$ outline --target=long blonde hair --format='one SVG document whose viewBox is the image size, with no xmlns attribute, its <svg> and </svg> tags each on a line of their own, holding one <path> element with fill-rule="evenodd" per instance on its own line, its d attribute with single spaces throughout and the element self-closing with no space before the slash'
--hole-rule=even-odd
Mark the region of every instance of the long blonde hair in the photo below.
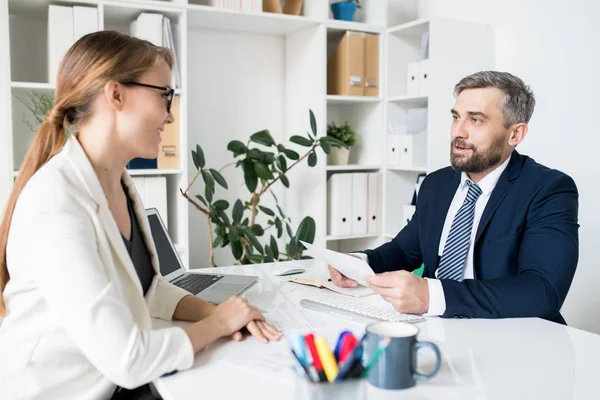
<svg viewBox="0 0 600 400">
<path fill-rule="evenodd" d="M 3 291 L 10 278 L 6 260 L 6 248 L 14 209 L 20 194 L 31 177 L 56 154 L 60 152 L 65 143 L 65 124 L 74 125 L 84 120 L 91 111 L 91 103 L 95 96 L 101 92 L 108 81 L 119 81 L 134 80 L 152 67 L 157 59 L 162 59 L 172 68 L 174 60 L 172 54 L 168 49 L 156 46 L 149 42 L 112 31 L 100 31 L 83 36 L 69 49 L 62 60 L 58 71 L 55 95 L 55 102 L 35 136 L 25 157 L 6 205 L 0 227 L 0 315 L 6 315 L 6 305 L 4 301 Z"/>
</svg>

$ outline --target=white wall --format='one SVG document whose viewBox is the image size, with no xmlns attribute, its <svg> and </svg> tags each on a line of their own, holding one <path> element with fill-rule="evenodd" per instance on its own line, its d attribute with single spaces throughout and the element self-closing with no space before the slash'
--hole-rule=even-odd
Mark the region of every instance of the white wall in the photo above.
<svg viewBox="0 0 600 400">
<path fill-rule="evenodd" d="M 285 46 L 283 37 L 211 31 L 190 31 L 188 37 L 188 64 L 198 68 L 188 70 L 189 105 L 188 146 L 191 151 L 197 143 L 203 147 L 208 166 L 218 170 L 226 164 L 234 161 L 231 152 L 227 151 L 227 144 L 232 140 L 236 139 L 246 143 L 251 134 L 262 129 L 269 129 L 276 141 L 282 140 L 284 131 L 285 79 Z M 206 217 L 190 205 L 189 212 L 190 269 L 209 266 L 209 243 Z M 235 199 L 250 200 L 249 193 L 245 186 L 242 171 L 231 166 L 222 172 L 229 185 L 229 191 L 217 188 L 216 198 L 224 198 L 230 202 L 230 211 Z M 232 265 L 233 259 L 229 246 L 215 252 L 215 264 L 220 265 Z M 189 169 L 190 181 L 196 173 L 190 155 Z M 204 196 L 204 184 L 195 185 L 196 191 Z M 260 203 L 269 207 L 270 195 Z M 279 195 L 280 202 L 283 196 Z"/>
<path fill-rule="evenodd" d="M 510 72 L 522 78 L 534 90 L 537 102 L 528 137 L 518 150 L 539 162 L 567 173 L 574 179 L 579 189 L 580 257 L 578 269 L 563 311 L 569 325 L 600 333 L 600 273 L 598 251 L 600 247 L 600 187 L 599 168 L 595 166 L 600 146 L 600 136 L 597 131 L 600 102 L 600 23 L 600 2 L 592 0 L 506 0 L 502 1 L 482 0 L 438 0 L 430 3 L 432 16 L 455 18 L 493 24 L 496 28 L 497 69 Z M 460 57 L 461 52 L 478 51 L 466 42 L 455 44 L 456 57 Z"/>
</svg>

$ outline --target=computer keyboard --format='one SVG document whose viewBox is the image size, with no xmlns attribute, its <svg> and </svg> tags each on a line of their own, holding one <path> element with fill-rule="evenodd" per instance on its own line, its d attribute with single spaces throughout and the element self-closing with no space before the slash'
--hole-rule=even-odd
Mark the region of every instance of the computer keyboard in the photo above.
<svg viewBox="0 0 600 400">
<path fill-rule="evenodd" d="M 400 313 L 392 309 L 370 305 L 355 299 L 346 298 L 334 296 L 329 296 L 323 298 L 308 300 L 310 299 L 304 299 L 300 301 L 300 305 L 306 308 L 323 312 L 331 312 L 340 314 L 351 318 L 356 317 L 378 321 L 403 322 L 411 323 L 424 321 L 425 317 L 418 315 L 406 314 Z"/>
<path fill-rule="evenodd" d="M 194 273 L 192 274 L 187 274 L 183 276 L 179 279 L 173 282 L 173 284 L 195 295 L 199 293 L 224 277 L 222 275 L 204 274 L 198 274 Z"/>
</svg>

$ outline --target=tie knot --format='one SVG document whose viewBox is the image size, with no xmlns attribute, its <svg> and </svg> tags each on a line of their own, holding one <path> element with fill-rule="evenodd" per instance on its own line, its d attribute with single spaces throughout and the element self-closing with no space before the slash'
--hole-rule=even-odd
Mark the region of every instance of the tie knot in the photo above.
<svg viewBox="0 0 600 400">
<path fill-rule="evenodd" d="M 475 183 L 469 180 L 468 179 L 467 183 L 469 187 L 466 199 L 470 201 L 475 202 L 482 193 L 482 189 Z"/>
</svg>

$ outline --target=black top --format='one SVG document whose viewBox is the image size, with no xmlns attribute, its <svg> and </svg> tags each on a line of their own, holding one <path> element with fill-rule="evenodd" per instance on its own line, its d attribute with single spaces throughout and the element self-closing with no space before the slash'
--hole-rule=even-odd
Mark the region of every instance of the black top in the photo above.
<svg viewBox="0 0 600 400">
<path fill-rule="evenodd" d="M 144 295 L 146 294 L 152 282 L 155 272 L 151 262 L 150 255 L 143 237 L 141 233 L 137 219 L 134 211 L 132 202 L 128 194 L 126 187 L 123 185 L 127 200 L 128 209 L 131 222 L 131 240 L 129 240 L 122 235 L 125 245 L 133 263 L 141 283 Z"/>
</svg>

